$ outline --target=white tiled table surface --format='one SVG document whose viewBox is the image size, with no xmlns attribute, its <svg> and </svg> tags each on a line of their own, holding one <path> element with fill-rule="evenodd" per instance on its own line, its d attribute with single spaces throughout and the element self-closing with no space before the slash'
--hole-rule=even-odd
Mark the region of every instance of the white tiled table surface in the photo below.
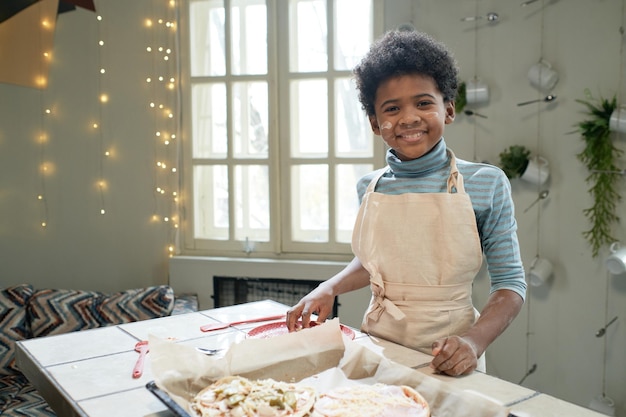
<svg viewBox="0 0 626 417">
<path fill-rule="evenodd" d="M 149 335 L 174 339 L 177 343 L 206 348 L 222 348 L 244 339 L 247 331 L 264 323 L 255 323 L 204 333 L 199 330 L 199 326 L 215 322 L 229 322 L 285 313 L 288 306 L 268 300 L 145 321 L 17 342 L 17 360 L 21 370 L 46 399 L 59 416 L 122 417 L 153 416 L 170 417 L 174 414 L 144 387 L 153 377 L 148 353 L 142 377 L 133 380 L 131 373 L 138 356 L 133 346 L 140 340 L 147 340 Z M 600 416 L 600 414 L 485 374 L 475 372 L 469 376 L 454 378 L 434 374 L 428 366 L 418 370 L 440 379 L 460 389 L 473 391 L 506 405 L 512 404 L 512 412 L 521 417 L 534 416 L 562 416 L 583 417 Z M 412 367 L 430 363 L 430 356 L 386 341 L 375 339 L 357 331 L 355 341 L 396 362 Z"/>
</svg>

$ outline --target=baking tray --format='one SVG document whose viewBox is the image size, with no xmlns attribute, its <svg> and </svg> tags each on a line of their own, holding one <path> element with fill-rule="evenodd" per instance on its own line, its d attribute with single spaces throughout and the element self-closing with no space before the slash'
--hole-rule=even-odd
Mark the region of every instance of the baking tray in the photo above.
<svg viewBox="0 0 626 417">
<path fill-rule="evenodd" d="M 154 381 L 151 381 L 146 384 L 146 388 L 150 391 L 173 412 L 175 416 L 180 417 L 194 417 L 189 414 L 164 391 L 159 388 Z M 517 417 L 516 415 L 512 414 L 508 414 L 508 417 Z"/>
<path fill-rule="evenodd" d="M 146 384 L 146 388 L 156 396 L 161 402 L 167 406 L 167 408 L 173 412 L 175 416 L 180 417 L 193 417 L 184 410 L 184 409 L 169 396 L 169 394 L 162 390 L 156 385 L 155 381 L 151 381 Z"/>
</svg>

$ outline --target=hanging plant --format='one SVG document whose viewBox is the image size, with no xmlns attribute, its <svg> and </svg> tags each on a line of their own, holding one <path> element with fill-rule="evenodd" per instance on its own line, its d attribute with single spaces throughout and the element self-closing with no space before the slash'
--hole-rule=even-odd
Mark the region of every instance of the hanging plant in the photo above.
<svg viewBox="0 0 626 417">
<path fill-rule="evenodd" d="M 522 145 L 513 145 L 499 153 L 499 165 L 509 179 L 517 178 L 523 175 L 529 163 L 529 158 L 531 153 L 529 149 Z"/>
<path fill-rule="evenodd" d="M 609 128 L 610 117 L 617 104 L 615 96 L 610 100 L 601 98 L 595 100 L 586 88 L 585 92 L 586 100 L 575 100 L 587 107 L 589 118 L 580 122 L 577 126 L 585 143 L 585 149 L 576 156 L 585 166 L 589 172 L 586 182 L 592 186 L 587 190 L 593 198 L 593 206 L 583 210 L 584 215 L 588 218 L 591 224 L 591 229 L 584 231 L 583 235 L 591 245 L 593 258 L 597 257 L 599 250 L 603 245 L 612 243 L 617 240 L 612 236 L 612 225 L 619 222 L 619 218 L 616 213 L 616 208 L 621 197 L 616 187 L 619 176 L 614 173 L 618 171 L 616 161 L 623 152 L 613 145 L 611 132 Z"/>
<path fill-rule="evenodd" d="M 455 112 L 458 114 L 462 113 L 467 103 L 466 94 L 466 84 L 465 82 L 461 82 L 458 87 L 457 94 L 455 101 Z"/>
</svg>

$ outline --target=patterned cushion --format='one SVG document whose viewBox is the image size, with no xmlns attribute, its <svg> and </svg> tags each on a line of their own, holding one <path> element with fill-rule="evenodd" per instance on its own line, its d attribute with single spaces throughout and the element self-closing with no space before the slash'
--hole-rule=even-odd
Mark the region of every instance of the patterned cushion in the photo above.
<svg viewBox="0 0 626 417">
<path fill-rule="evenodd" d="M 58 334 L 81 330 L 166 316 L 171 313 L 174 302 L 174 295 L 171 287 L 164 285 L 138 289 L 129 290 L 113 294 L 106 294 L 99 292 L 89 291 L 54 289 L 37 290 L 31 298 L 28 309 L 32 333 L 34 337 Z"/>
<path fill-rule="evenodd" d="M 56 415 L 39 393 L 28 381 L 23 375 L 8 376 L 0 377 L 0 416 L 19 416 L 54 417 Z"/>
<path fill-rule="evenodd" d="M 32 286 L 23 284 L 0 290 L 0 375 L 10 375 L 18 372 L 14 362 L 15 341 L 25 339 L 31 336 L 30 329 L 27 322 L 26 305 L 33 292 Z"/>
<path fill-rule="evenodd" d="M 176 295 L 173 309 L 171 314 L 173 315 L 184 314 L 198 311 L 199 306 L 198 303 L 198 298 L 196 294 L 191 294 L 185 293 Z"/>
</svg>

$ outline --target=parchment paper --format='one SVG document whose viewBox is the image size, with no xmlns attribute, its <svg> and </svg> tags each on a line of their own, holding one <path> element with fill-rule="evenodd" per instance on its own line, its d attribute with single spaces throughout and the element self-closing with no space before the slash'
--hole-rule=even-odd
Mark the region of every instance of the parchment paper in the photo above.
<svg viewBox="0 0 626 417">
<path fill-rule="evenodd" d="M 377 382 L 412 386 L 426 399 L 431 409 L 432 417 L 471 417 L 479 416 L 492 417 L 507 416 L 509 412 L 505 408 L 478 395 L 452 388 L 443 382 L 417 371 L 389 360 L 349 339 L 341 332 L 338 319 L 334 319 L 309 329 L 265 339 L 247 339 L 235 344 L 220 358 L 211 357 L 198 352 L 192 347 L 181 345 L 151 336 L 149 340 L 152 369 L 157 386 L 166 392 L 185 410 L 189 410 L 188 404 L 195 394 L 220 377 L 228 375 L 239 375 L 253 379 L 271 378 L 277 380 L 302 383 L 316 388 L 320 393 L 335 387 L 353 384 L 372 384 Z"/>
</svg>

